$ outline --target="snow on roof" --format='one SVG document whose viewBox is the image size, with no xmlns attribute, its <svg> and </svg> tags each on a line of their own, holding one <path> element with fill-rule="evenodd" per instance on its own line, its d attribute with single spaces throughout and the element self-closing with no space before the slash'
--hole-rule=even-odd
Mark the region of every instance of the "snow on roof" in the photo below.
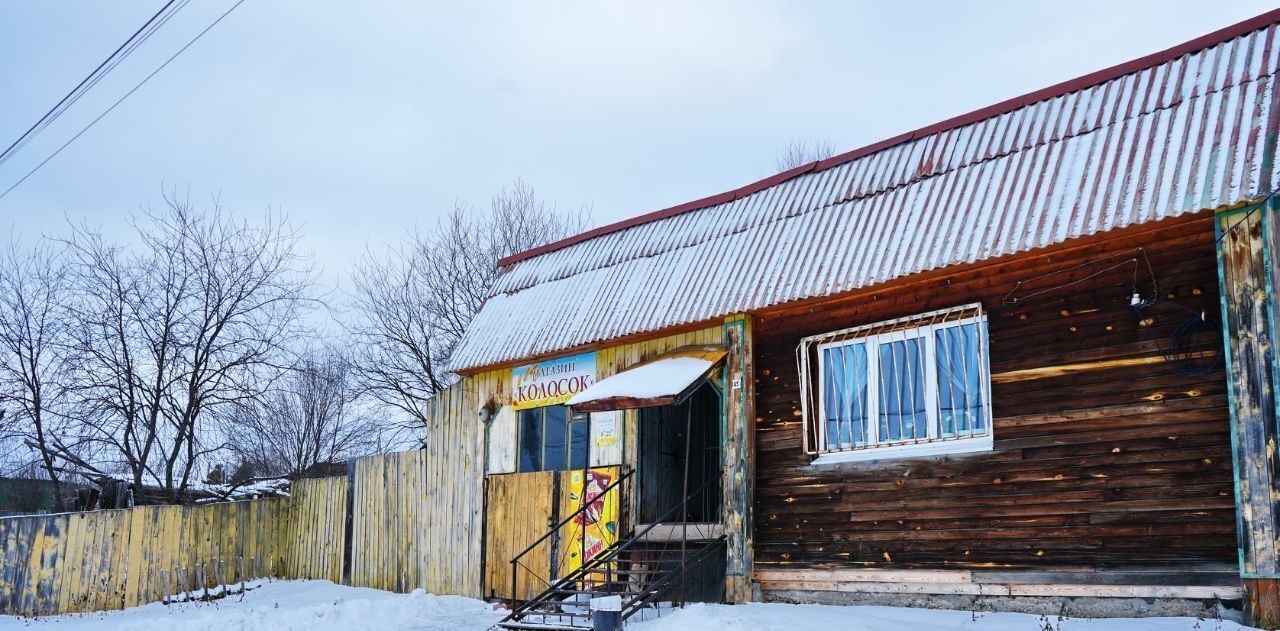
<svg viewBox="0 0 1280 631">
<path fill-rule="evenodd" d="M 1263 198 L 1278 178 L 1274 135 L 1280 128 L 1280 100 L 1276 99 L 1278 10 L 1178 47 L 770 178 L 748 187 L 603 228 L 507 259 L 492 293 L 453 354 L 451 369 L 469 371 L 635 334 L 703 322 L 807 298 L 834 295 L 924 271 L 1027 251 L 1085 235 Z"/>
<path fill-rule="evenodd" d="M 566 402 L 571 407 L 610 399 L 649 400 L 678 396 L 704 376 L 727 353 L 722 347 L 709 352 L 700 347 L 694 352 L 677 351 L 599 381 Z"/>
</svg>

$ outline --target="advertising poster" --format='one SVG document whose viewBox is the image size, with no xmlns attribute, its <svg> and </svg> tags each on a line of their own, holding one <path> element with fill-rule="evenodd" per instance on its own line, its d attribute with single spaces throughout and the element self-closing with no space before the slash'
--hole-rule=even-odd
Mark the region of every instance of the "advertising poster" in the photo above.
<svg viewBox="0 0 1280 631">
<path fill-rule="evenodd" d="M 617 541 L 619 525 L 619 493 L 617 489 L 602 498 L 604 490 L 615 480 L 615 472 L 608 469 L 588 469 L 584 471 L 570 471 L 570 500 L 576 500 L 579 507 L 589 506 L 570 523 L 567 540 L 569 544 L 565 574 L 572 572 L 581 566 L 584 559 L 588 561 Z"/>
</svg>

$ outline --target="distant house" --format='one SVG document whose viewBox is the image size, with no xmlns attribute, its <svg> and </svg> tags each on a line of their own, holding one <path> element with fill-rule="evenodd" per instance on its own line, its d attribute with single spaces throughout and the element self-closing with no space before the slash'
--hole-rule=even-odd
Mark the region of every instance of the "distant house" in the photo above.
<svg viewBox="0 0 1280 631">
<path fill-rule="evenodd" d="M 1280 288 L 1280 218 L 1271 199 L 1280 179 L 1276 145 L 1280 126 L 1280 12 L 1272 12 L 1184 44 L 719 194 L 607 226 L 503 260 L 497 285 L 451 360 L 475 406 L 453 410 L 452 423 L 485 423 L 485 594 L 528 602 L 508 623 L 554 610 L 548 603 L 576 590 L 610 591 L 621 574 L 628 604 L 682 584 L 681 597 L 971 606 L 1088 613 L 1119 597 L 1149 613 L 1188 613 L 1203 605 L 1250 602 L 1255 621 L 1276 614 L 1277 555 L 1276 351 Z M 520 551 L 565 520 L 584 525 L 536 562 Z M 683 563 L 702 562 L 676 579 L 644 583 L 676 540 Z M 599 564 L 592 574 L 557 565 L 564 554 Z M 606 487 L 617 499 L 584 510 Z M 590 535 L 589 527 L 604 521 L 615 534 Z"/>
<path fill-rule="evenodd" d="M 0 516 L 50 512 L 55 511 L 56 505 L 52 482 L 48 480 L 23 478 L 0 477 Z"/>
<path fill-rule="evenodd" d="M 299 479 L 320 478 L 334 476 L 344 476 L 348 475 L 348 463 L 344 462 L 320 462 L 309 466 L 302 471 L 298 476 Z"/>
</svg>

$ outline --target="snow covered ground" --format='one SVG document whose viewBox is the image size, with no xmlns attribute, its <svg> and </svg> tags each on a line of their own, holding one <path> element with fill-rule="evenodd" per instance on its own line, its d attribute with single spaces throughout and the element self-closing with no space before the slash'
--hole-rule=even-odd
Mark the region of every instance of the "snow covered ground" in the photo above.
<svg viewBox="0 0 1280 631">
<path fill-rule="evenodd" d="M 1144 631 L 1238 631 L 1252 629 L 1232 622 L 1186 618 L 1107 619 L 1069 619 L 1045 618 L 1030 614 L 996 613 L 975 614 L 970 612 L 887 607 L 802 605 L 752 603 L 738 606 L 696 604 L 654 620 L 630 628 L 646 631 L 789 631 L 799 629 L 812 629 L 826 631 Z"/>
<path fill-rule="evenodd" d="M 421 592 L 404 595 L 370 589 L 345 587 L 326 581 L 272 581 L 241 596 L 234 595 L 222 600 L 168 605 L 153 603 L 124 611 L 68 615 L 35 619 L 0 616 L 0 631 L 21 629 L 25 631 L 225 631 L 257 630 L 274 631 L 408 631 L 485 630 L 503 616 L 486 603 L 465 597 L 428 595 Z"/>
<path fill-rule="evenodd" d="M 193 603 L 167 606 L 156 603 L 124 611 L 29 619 L 0 616 L 0 630 L 59 631 L 227 631 L 250 630 L 283 631 L 485 631 L 502 617 L 502 612 L 483 602 L 467 598 L 416 593 L 403 595 L 368 589 L 343 587 L 324 581 L 274 581 L 244 594 L 211 603 Z M 957 612 L 879 607 L 840 607 L 809 605 L 753 604 L 742 606 L 696 605 L 627 627 L 639 631 L 714 631 L 723 630 L 774 631 L 809 629 L 852 631 L 943 630 L 990 631 L 1237 631 L 1248 629 L 1234 623 L 1188 618 L 1164 618 L 1099 620 L 1042 618 L 1034 615 Z"/>
</svg>

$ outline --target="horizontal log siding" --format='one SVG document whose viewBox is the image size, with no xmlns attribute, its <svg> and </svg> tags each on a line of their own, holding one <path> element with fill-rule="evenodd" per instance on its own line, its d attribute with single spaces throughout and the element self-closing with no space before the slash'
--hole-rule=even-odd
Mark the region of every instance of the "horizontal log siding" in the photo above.
<svg viewBox="0 0 1280 631">
<path fill-rule="evenodd" d="M 763 315 L 757 322 L 757 570 L 797 567 L 1074 567 L 1151 566 L 1194 563 L 1236 563 L 1236 539 L 1225 377 L 1221 369 L 1200 377 L 1177 376 L 1159 356 L 1174 327 L 1192 314 L 1166 307 L 1156 308 L 1154 322 L 1142 327 L 1128 306 L 1132 266 L 1008 307 L 1001 302 L 1020 279 L 1025 293 L 1094 271 L 1090 269 L 1034 282 L 1034 277 L 1144 245 L 1166 297 L 1216 316 L 1219 307 L 1211 218 L 1204 214 L 1154 228 L 995 262 L 990 265 L 876 290 L 846 299 Z M 803 453 L 794 349 L 803 336 L 979 300 L 989 312 L 995 448 L 987 453 L 814 467 Z M 1210 350 L 1221 351 L 1221 340 L 1213 337 Z"/>
</svg>

